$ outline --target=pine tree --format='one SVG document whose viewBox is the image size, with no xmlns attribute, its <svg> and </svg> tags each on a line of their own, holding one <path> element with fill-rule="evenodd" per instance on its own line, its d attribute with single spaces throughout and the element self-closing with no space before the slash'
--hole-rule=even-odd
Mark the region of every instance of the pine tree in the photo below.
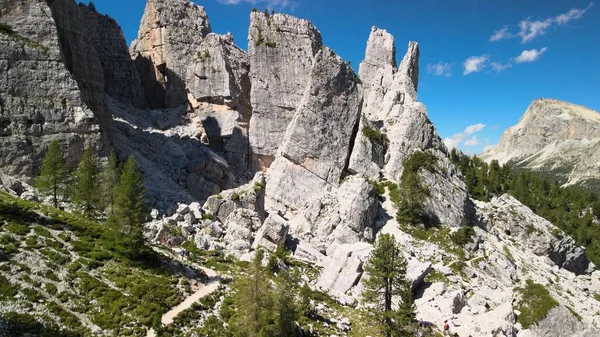
<svg viewBox="0 0 600 337">
<path fill-rule="evenodd" d="M 282 271 L 279 276 L 277 291 L 278 309 L 278 331 L 277 336 L 287 336 L 292 337 L 298 335 L 298 331 L 295 323 L 298 318 L 299 311 L 296 305 L 295 298 L 294 284 L 295 284 L 299 281 L 299 277 L 290 275 L 289 273 Z"/>
<path fill-rule="evenodd" d="M 302 315 L 309 318 L 313 317 L 315 311 L 315 307 L 311 300 L 311 290 L 307 283 L 304 283 L 300 290 L 300 299 L 299 308 Z"/>
<path fill-rule="evenodd" d="M 69 182 L 69 174 L 66 167 L 66 163 L 57 141 L 53 141 L 50 145 L 44 159 L 40 175 L 35 181 L 35 185 L 43 196 L 51 196 L 53 205 L 54 207 L 58 207 L 58 203 L 63 199 L 66 193 Z"/>
<path fill-rule="evenodd" d="M 258 249 L 251 264 L 248 276 L 239 280 L 238 287 L 238 291 L 234 299 L 234 306 L 239 310 L 232 316 L 231 323 L 232 332 L 235 337 L 259 337 L 276 336 L 276 319 L 275 308 L 273 298 L 273 291 L 262 264 L 262 260 L 264 256 L 263 250 Z"/>
<path fill-rule="evenodd" d="M 104 207 L 108 209 L 110 215 L 114 207 L 116 189 L 119 184 L 120 176 L 119 164 L 115 154 L 112 150 L 109 155 L 108 160 L 103 170 L 102 177 L 102 194 Z"/>
<path fill-rule="evenodd" d="M 390 234 L 383 234 L 377 240 L 364 268 L 369 277 L 364 284 L 363 301 L 374 306 L 375 318 L 382 333 L 387 337 L 410 336 L 409 332 L 414 320 L 414 306 L 410 286 L 405 277 L 407 264 L 399 247 Z M 399 295 L 402 301 L 398 310 L 393 309 L 392 298 Z"/>
<path fill-rule="evenodd" d="M 106 221 L 110 230 L 110 239 L 113 243 L 117 251 L 129 257 L 135 257 L 142 253 L 144 247 L 143 232 L 143 226 L 146 216 L 146 209 L 144 204 L 145 196 L 145 191 L 143 185 L 143 177 L 133 156 L 130 156 L 123 169 L 119 184 L 115 193 L 115 198 L 114 209 Z"/>
<path fill-rule="evenodd" d="M 95 218 L 101 213 L 101 186 L 99 181 L 100 175 L 100 165 L 96 156 L 95 156 L 90 148 L 86 148 L 83 156 L 75 173 L 75 181 L 71 193 L 71 199 L 77 210 L 86 217 L 91 218 Z"/>
</svg>

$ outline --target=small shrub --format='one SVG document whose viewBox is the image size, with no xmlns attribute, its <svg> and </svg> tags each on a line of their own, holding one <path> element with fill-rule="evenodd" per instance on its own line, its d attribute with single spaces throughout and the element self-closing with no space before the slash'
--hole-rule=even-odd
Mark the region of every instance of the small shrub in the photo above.
<svg viewBox="0 0 600 337">
<path fill-rule="evenodd" d="M 513 256 L 508 247 L 509 246 L 504 245 L 503 248 L 504 253 L 507 258 L 508 259 L 512 262 L 514 263 L 516 261 Z"/>
<path fill-rule="evenodd" d="M 46 229 L 40 226 L 35 226 L 33 229 L 35 233 L 41 236 L 48 238 L 52 238 L 52 236 L 50 232 Z"/>
<path fill-rule="evenodd" d="M 33 302 L 38 302 L 44 299 L 44 297 L 37 291 L 31 288 L 25 288 L 21 289 L 22 294 L 30 301 Z"/>
<path fill-rule="evenodd" d="M 14 299 L 14 296 L 17 295 L 18 286 L 16 285 L 11 284 L 4 276 L 0 275 L 0 300 L 5 299 Z"/>
<path fill-rule="evenodd" d="M 3 34 L 11 36 L 15 34 L 15 32 L 11 26 L 7 24 L 3 23 L 0 23 L 0 34 Z"/>
<path fill-rule="evenodd" d="M 455 232 L 450 235 L 450 238 L 453 243 L 459 246 L 464 246 L 464 245 L 472 242 L 472 236 L 474 236 L 475 232 L 473 228 L 469 226 L 465 226 L 460 228 Z"/>
<path fill-rule="evenodd" d="M 28 226 L 24 224 L 20 224 L 12 222 L 5 226 L 5 227 L 9 232 L 22 236 L 22 235 L 26 235 L 30 230 Z"/>
<path fill-rule="evenodd" d="M 41 247 L 38 243 L 38 236 L 34 235 L 30 236 L 28 236 L 25 241 L 25 242 L 28 247 L 36 249 Z"/>
<path fill-rule="evenodd" d="M 57 294 L 57 288 L 54 284 L 47 282 L 49 283 L 45 283 L 44 288 L 45 286 L 45 291 L 51 295 Z"/>
<path fill-rule="evenodd" d="M 238 193 L 234 192 L 231 195 L 231 200 L 234 201 L 239 201 L 240 199 L 240 197 Z"/>
<path fill-rule="evenodd" d="M 515 291 L 521 295 L 520 303 L 518 305 L 516 309 L 521 312 L 521 313 L 516 320 L 526 329 L 535 324 L 546 317 L 546 316 L 551 309 L 559 305 L 557 301 L 552 297 L 547 289 L 543 285 L 535 283 L 530 279 L 526 281 L 526 286 L 523 288 L 516 288 Z"/>
<path fill-rule="evenodd" d="M 386 143 L 387 143 L 387 139 L 384 134 L 383 135 L 377 127 L 371 127 L 365 126 L 362 130 L 362 135 L 368 139 L 373 143 L 385 147 Z"/>
</svg>

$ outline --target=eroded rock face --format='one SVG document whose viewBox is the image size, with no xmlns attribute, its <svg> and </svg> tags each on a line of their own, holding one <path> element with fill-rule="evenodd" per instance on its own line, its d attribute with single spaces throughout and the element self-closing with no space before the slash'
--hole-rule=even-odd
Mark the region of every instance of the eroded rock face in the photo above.
<svg viewBox="0 0 600 337">
<path fill-rule="evenodd" d="M 362 80 L 365 92 L 363 107 L 363 112 L 369 120 L 384 120 L 381 116 L 381 106 L 385 95 L 391 86 L 397 68 L 396 63 L 396 50 L 393 36 L 386 31 L 373 26 L 367 44 L 365 58 L 359 67 L 359 76 Z"/>
<path fill-rule="evenodd" d="M 360 102 L 362 90 L 350 66 L 334 55 L 326 48 L 317 55 L 311 74 L 310 84 L 301 105 L 289 126 L 279 153 L 267 180 L 267 195 L 272 199 L 288 207 L 299 209 L 305 206 L 312 197 L 318 197 L 327 185 L 338 187 L 350 150 L 350 142 L 356 130 L 360 113 Z M 316 134 L 313 130 L 320 130 Z"/>
<path fill-rule="evenodd" d="M 250 124 L 250 143 L 252 151 L 252 164 L 255 169 L 264 169 L 270 166 L 287 130 L 288 125 L 292 120 L 299 105 L 304 96 L 304 92 L 311 79 L 311 70 L 315 56 L 322 46 L 322 41 L 320 33 L 310 22 L 282 14 L 277 14 L 269 16 L 259 12 L 252 12 L 250 18 L 250 26 L 248 36 L 248 49 L 250 68 L 250 79 L 252 83 L 251 94 L 251 101 L 253 112 Z"/>
<path fill-rule="evenodd" d="M 520 242 L 538 256 L 546 256 L 556 265 L 578 275 L 585 274 L 589 270 L 591 263 L 588 259 L 583 248 L 576 245 L 573 239 L 565 234 L 548 221 L 534 214 L 530 209 L 508 194 L 504 194 L 500 197 L 494 197 L 489 204 L 478 202 L 478 212 L 481 222 L 485 224 L 487 231 L 500 231 Z"/>
<path fill-rule="evenodd" d="M 211 149 L 227 160 L 235 176 L 241 176 L 248 169 L 249 155 L 248 126 L 252 110 L 250 102 L 249 64 L 247 54 L 235 45 L 231 34 L 219 35 L 212 33 L 207 15 L 203 8 L 188 0 L 150 0 L 147 4 L 140 28 L 138 39 L 131 44 L 130 52 L 142 80 L 150 107 L 157 108 L 171 108 L 186 104 L 196 113 L 206 132 Z"/>
<path fill-rule="evenodd" d="M 120 27 L 114 19 L 109 17 L 89 8 L 85 5 L 80 3 L 79 7 L 84 19 L 86 32 L 86 36 L 90 41 L 97 53 L 102 68 L 106 94 L 123 102 L 127 102 L 137 107 L 143 107 L 147 106 L 147 102 L 145 93 L 142 87 L 139 75 L 130 56 L 124 36 Z"/>
<path fill-rule="evenodd" d="M 211 31 L 210 23 L 203 7 L 197 5 L 187 0 L 148 0 L 139 30 L 138 39 L 133 42 L 130 48 L 130 54 L 134 60 L 142 81 L 151 108 L 175 107 L 186 103 L 186 89 L 185 80 L 188 68 L 196 54 L 199 44 Z"/>
<path fill-rule="evenodd" d="M 100 120 L 106 121 L 102 103 L 91 90 L 96 87 L 103 89 L 102 75 L 92 74 L 86 67 L 95 65 L 101 69 L 92 49 L 80 39 L 69 39 L 78 34 L 84 35 L 81 16 L 77 4 L 63 1 L 55 1 L 51 9 L 44 1 L 3 1 L 1 22 L 9 25 L 14 32 L 0 34 L 0 93 L 0 170 L 9 175 L 26 179 L 38 174 L 45 151 L 51 141 L 57 140 L 65 154 L 69 166 L 73 167 L 79 162 L 86 144 L 98 151 L 103 147 L 100 134 Z M 89 91 L 79 91 L 85 83 Z M 69 23 L 62 19 L 71 15 Z"/>
<path fill-rule="evenodd" d="M 588 337 L 597 336 L 600 334 L 600 330 L 592 325 L 587 326 L 581 322 L 563 305 L 559 305 L 548 312 L 547 316 L 529 330 L 524 331 L 522 336 L 527 337 L 558 336 Z"/>
</svg>

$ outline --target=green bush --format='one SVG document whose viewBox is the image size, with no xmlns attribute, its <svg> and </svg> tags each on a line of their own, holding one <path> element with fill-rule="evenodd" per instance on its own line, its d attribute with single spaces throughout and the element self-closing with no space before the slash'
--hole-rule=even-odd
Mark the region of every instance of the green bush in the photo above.
<svg viewBox="0 0 600 337">
<path fill-rule="evenodd" d="M 29 301 L 34 302 L 38 302 L 44 299 L 44 296 L 43 296 L 37 291 L 31 288 L 23 288 L 22 287 L 21 292 Z"/>
<path fill-rule="evenodd" d="M 0 275 L 0 300 L 9 299 L 14 299 L 14 296 L 17 295 L 18 286 L 16 285 L 11 284 L 4 276 Z"/>
<path fill-rule="evenodd" d="M 383 147 L 386 147 L 387 143 L 387 139 L 385 135 L 381 133 L 379 129 L 377 127 L 373 127 L 365 126 L 362 130 L 362 135 L 371 141 L 371 143 L 379 145 Z"/>
<path fill-rule="evenodd" d="M 526 286 L 523 288 L 516 288 L 515 291 L 521 295 L 520 301 L 516 308 L 521 313 L 516 320 L 526 329 L 530 327 L 546 317 L 546 316 L 551 309 L 559 305 L 557 301 L 552 297 L 547 289 L 543 285 L 535 283 L 530 279 L 526 281 Z"/>
<path fill-rule="evenodd" d="M 15 32 L 11 26 L 5 23 L 0 23 L 0 34 L 2 34 L 12 36 L 16 33 Z"/>
<path fill-rule="evenodd" d="M 460 228 L 455 232 L 450 235 L 450 238 L 453 243 L 459 246 L 463 246 L 464 245 L 473 242 L 472 238 L 475 234 L 475 232 L 473 228 L 469 226 L 464 226 Z"/>
<path fill-rule="evenodd" d="M 30 229 L 27 225 L 12 222 L 5 226 L 5 227 L 8 231 L 20 236 L 25 235 L 29 233 Z"/>
<path fill-rule="evenodd" d="M 33 229 L 35 233 L 41 236 L 48 238 L 52 238 L 52 236 L 50 232 L 46 229 L 40 226 L 35 226 Z"/>
<path fill-rule="evenodd" d="M 240 197 L 238 193 L 234 192 L 231 195 L 231 199 L 232 201 L 236 201 L 240 200 Z"/>
<path fill-rule="evenodd" d="M 53 284 L 49 282 L 46 282 L 44 288 L 45 286 L 45 291 L 51 295 L 53 295 L 57 294 L 57 287 Z"/>
</svg>

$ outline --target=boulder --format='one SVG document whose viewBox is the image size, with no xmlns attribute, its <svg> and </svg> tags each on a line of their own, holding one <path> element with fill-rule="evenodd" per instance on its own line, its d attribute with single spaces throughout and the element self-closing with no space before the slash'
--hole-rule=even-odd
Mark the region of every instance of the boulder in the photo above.
<svg viewBox="0 0 600 337">
<path fill-rule="evenodd" d="M 256 249 L 257 247 L 261 246 L 270 251 L 274 251 L 277 247 L 282 246 L 285 242 L 289 227 L 285 219 L 276 214 L 270 214 L 264 222 L 256 234 L 256 236 L 252 248 Z"/>
<path fill-rule="evenodd" d="M 373 247 L 369 243 L 358 243 L 352 244 L 345 244 L 338 246 L 331 256 L 329 262 L 323 270 L 317 282 L 317 287 L 324 291 L 326 291 L 331 295 L 339 297 L 347 294 L 347 292 L 357 285 L 362 275 L 363 271 L 362 267 Z"/>
</svg>

